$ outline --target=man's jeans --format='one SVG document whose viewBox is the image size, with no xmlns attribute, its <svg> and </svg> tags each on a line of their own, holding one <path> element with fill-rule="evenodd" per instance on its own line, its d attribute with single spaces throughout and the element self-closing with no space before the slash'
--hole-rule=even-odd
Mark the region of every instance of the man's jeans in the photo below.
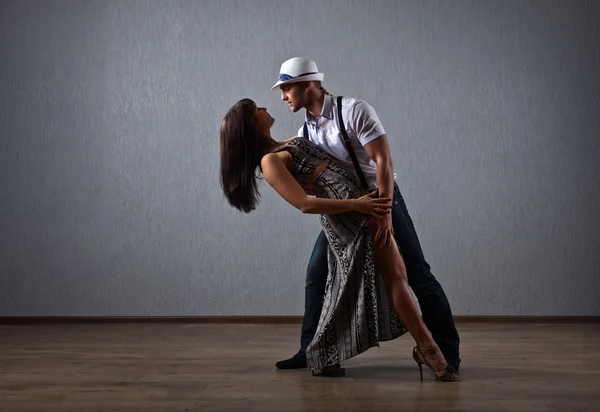
<svg viewBox="0 0 600 412">
<path fill-rule="evenodd" d="M 392 221 L 395 239 L 400 248 L 407 269 L 408 283 L 418 300 L 424 321 L 447 361 L 452 367 L 457 367 L 459 362 L 459 347 L 460 339 L 454 323 L 450 306 L 447 298 L 440 284 L 432 274 L 423 254 L 412 220 L 409 215 L 403 198 L 398 187 L 395 182 L 394 189 L 392 211 Z M 328 242 L 322 231 L 316 241 L 309 263 L 307 271 L 305 294 L 305 311 L 302 325 L 301 350 L 305 351 L 312 340 L 317 329 L 323 302 L 328 271 L 327 254 Z"/>
</svg>

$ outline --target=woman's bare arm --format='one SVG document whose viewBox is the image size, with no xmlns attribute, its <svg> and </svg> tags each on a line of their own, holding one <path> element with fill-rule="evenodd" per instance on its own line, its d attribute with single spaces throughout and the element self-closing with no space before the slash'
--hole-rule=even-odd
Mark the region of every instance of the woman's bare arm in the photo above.
<svg viewBox="0 0 600 412">
<path fill-rule="evenodd" d="M 391 207 L 391 199 L 382 199 L 372 198 L 368 195 L 358 199 L 325 199 L 308 196 L 304 190 L 294 178 L 286 167 L 282 159 L 274 153 L 269 153 L 262 158 L 261 165 L 263 175 L 265 179 L 283 199 L 304 213 L 311 214 L 331 214 L 355 211 L 376 216 L 383 216 L 388 213 Z"/>
</svg>

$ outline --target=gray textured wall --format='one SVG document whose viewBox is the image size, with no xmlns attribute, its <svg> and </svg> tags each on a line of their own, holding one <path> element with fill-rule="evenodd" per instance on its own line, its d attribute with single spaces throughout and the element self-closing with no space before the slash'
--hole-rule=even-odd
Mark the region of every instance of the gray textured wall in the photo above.
<svg viewBox="0 0 600 412">
<path fill-rule="evenodd" d="M 398 179 L 427 256 L 457 315 L 600 315 L 600 2 L 537 1 L 408 2 L 388 1 L 3 1 L 0 7 L 0 315 L 285 315 L 302 313 L 305 267 L 319 228 L 318 217 L 298 213 L 262 183 L 263 201 L 257 211 L 247 216 L 229 208 L 220 191 L 218 129 L 222 116 L 235 101 L 247 96 L 268 107 L 275 118 L 274 135 L 282 139 L 292 136 L 302 123 L 302 114 L 291 114 L 271 89 L 282 61 L 295 55 L 314 59 L 325 74 L 325 85 L 334 93 L 361 97 L 376 107 L 390 138 Z"/>
</svg>

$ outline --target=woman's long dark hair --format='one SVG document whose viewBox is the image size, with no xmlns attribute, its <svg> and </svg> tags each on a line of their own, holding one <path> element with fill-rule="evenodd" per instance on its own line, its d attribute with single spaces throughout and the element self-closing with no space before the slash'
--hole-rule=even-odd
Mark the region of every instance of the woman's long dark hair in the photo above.
<svg viewBox="0 0 600 412">
<path fill-rule="evenodd" d="M 258 131 L 256 123 L 256 103 L 250 99 L 242 99 L 229 110 L 222 121 L 220 131 L 221 153 L 221 169 L 220 174 L 221 186 L 227 199 L 232 206 L 247 213 L 255 209 L 259 201 L 257 168 L 264 154 L 268 138 Z"/>
</svg>

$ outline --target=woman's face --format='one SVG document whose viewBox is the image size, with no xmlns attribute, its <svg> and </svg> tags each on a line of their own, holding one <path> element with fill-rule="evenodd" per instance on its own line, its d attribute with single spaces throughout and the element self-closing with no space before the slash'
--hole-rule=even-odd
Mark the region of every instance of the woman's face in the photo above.
<svg viewBox="0 0 600 412">
<path fill-rule="evenodd" d="M 275 119 L 271 117 L 266 108 L 262 107 L 257 107 L 255 115 L 256 117 L 256 124 L 259 131 L 264 134 L 270 134 L 269 132 L 271 127 L 274 123 Z"/>
</svg>

